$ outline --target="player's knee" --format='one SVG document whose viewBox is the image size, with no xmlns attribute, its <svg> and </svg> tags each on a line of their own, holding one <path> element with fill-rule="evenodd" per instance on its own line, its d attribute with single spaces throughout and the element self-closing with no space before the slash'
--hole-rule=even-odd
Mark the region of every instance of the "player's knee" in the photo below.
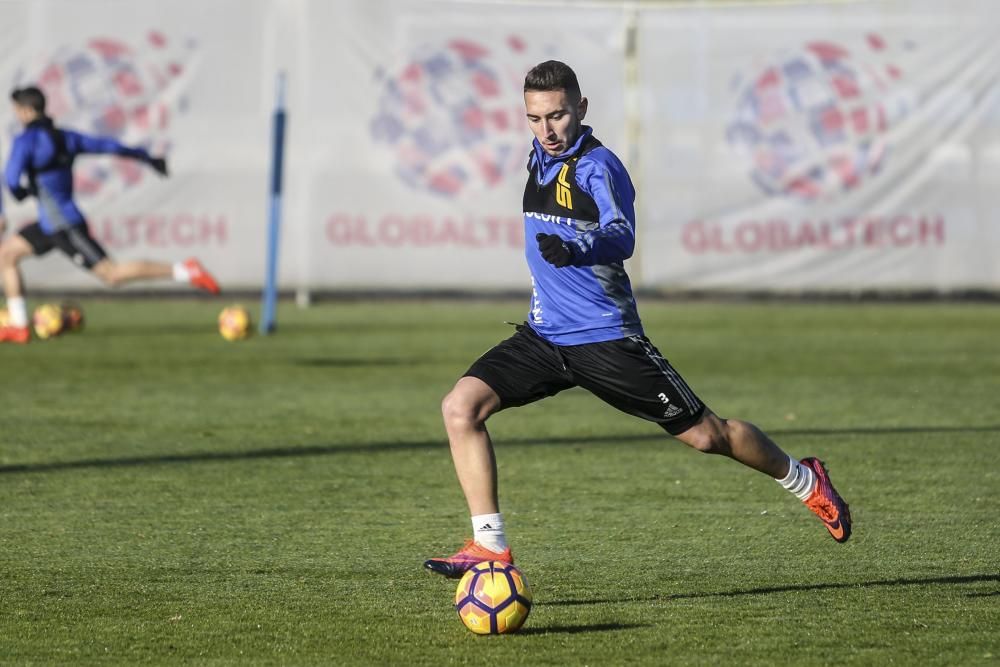
<svg viewBox="0 0 1000 667">
<path fill-rule="evenodd" d="M 446 424 L 457 423 L 469 420 L 471 411 L 471 405 L 458 391 L 452 390 L 442 399 L 441 406 L 442 415 Z"/>
<path fill-rule="evenodd" d="M 730 421 L 721 419 L 713 415 L 704 420 L 695 427 L 680 436 L 687 445 L 701 452 L 709 454 L 724 454 L 730 451 Z"/>
<path fill-rule="evenodd" d="M 121 283 L 120 278 L 113 272 L 102 272 L 95 274 L 107 287 L 114 288 L 118 287 Z"/>
<path fill-rule="evenodd" d="M 441 407 L 444 420 L 447 427 L 465 427 L 472 426 L 482 421 L 479 415 L 480 410 L 473 398 L 466 393 L 458 389 L 454 389 L 443 398 Z"/>
<path fill-rule="evenodd" d="M 716 431 L 707 431 L 697 435 L 688 444 L 700 452 L 710 454 L 717 454 L 725 451 L 725 440 L 723 435 Z"/>
<path fill-rule="evenodd" d="M 0 244 L 0 265 L 5 266 L 12 266 L 16 264 L 19 258 L 19 256 L 15 248 L 10 244 Z"/>
<path fill-rule="evenodd" d="M 116 265 L 105 262 L 99 263 L 91 268 L 91 272 L 103 283 L 110 288 L 115 288 L 119 286 L 123 283 L 122 277 L 117 269 Z"/>
</svg>

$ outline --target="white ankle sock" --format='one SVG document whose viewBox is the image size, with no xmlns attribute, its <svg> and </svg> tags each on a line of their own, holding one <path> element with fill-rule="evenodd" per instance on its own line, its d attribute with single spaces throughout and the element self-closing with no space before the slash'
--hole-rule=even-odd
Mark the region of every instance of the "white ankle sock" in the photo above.
<svg viewBox="0 0 1000 667">
<path fill-rule="evenodd" d="M 23 297 L 16 297 L 12 298 L 8 298 L 6 302 L 11 326 L 20 327 L 24 327 L 28 326 L 28 319 L 26 302 Z"/>
<path fill-rule="evenodd" d="M 784 479 L 776 479 L 776 481 L 798 498 L 804 501 L 810 496 L 816 485 L 816 479 L 815 474 L 812 469 L 804 465 L 789 455 L 789 471 Z"/>
<path fill-rule="evenodd" d="M 190 281 L 190 272 L 184 265 L 182 262 L 177 262 L 172 265 L 173 275 L 173 281 L 181 283 L 186 283 Z"/>
<path fill-rule="evenodd" d="M 508 546 L 505 534 L 502 513 L 471 516 L 475 541 L 482 546 L 498 553 L 503 552 Z"/>
</svg>

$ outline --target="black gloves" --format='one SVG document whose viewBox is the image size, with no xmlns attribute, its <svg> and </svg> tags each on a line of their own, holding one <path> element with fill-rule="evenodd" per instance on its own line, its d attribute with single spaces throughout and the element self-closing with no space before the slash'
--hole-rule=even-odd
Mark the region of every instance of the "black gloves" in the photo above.
<svg viewBox="0 0 1000 667">
<path fill-rule="evenodd" d="M 167 176 L 168 174 L 167 164 L 165 158 L 161 157 L 151 157 L 148 163 L 156 172 L 162 176 Z"/>
<path fill-rule="evenodd" d="M 30 189 L 19 185 L 17 187 L 10 189 L 11 193 L 15 200 L 22 201 L 33 193 Z"/>
<path fill-rule="evenodd" d="M 572 260 L 572 251 L 570 247 L 559 235 L 551 234 L 537 233 L 536 239 L 540 253 L 545 260 L 554 266 L 558 268 L 569 266 Z"/>
</svg>

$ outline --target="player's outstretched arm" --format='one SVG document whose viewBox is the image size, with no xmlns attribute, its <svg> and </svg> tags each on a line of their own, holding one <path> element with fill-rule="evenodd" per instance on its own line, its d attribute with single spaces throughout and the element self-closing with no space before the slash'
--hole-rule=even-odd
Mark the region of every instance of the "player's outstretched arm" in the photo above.
<svg viewBox="0 0 1000 667">
<path fill-rule="evenodd" d="M 64 131 L 68 144 L 74 144 L 78 153 L 99 154 L 111 154 L 136 160 L 147 164 L 162 176 L 168 176 L 168 170 L 166 158 L 162 156 L 153 156 L 144 148 L 127 146 L 110 137 L 97 137 L 71 131 Z"/>
</svg>

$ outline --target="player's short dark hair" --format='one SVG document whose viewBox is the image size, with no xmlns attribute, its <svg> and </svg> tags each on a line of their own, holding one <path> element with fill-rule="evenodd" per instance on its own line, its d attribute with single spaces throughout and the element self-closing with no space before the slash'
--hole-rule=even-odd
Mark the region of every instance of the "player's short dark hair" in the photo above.
<svg viewBox="0 0 1000 667">
<path fill-rule="evenodd" d="M 582 97 L 580 87 L 575 73 L 570 67 L 561 61 L 550 60 L 541 63 L 532 68 L 526 75 L 524 83 L 524 91 L 549 91 L 562 90 L 566 92 L 569 97 L 578 100 Z"/>
<path fill-rule="evenodd" d="M 13 90 L 10 97 L 16 104 L 30 108 L 40 114 L 44 114 L 46 105 L 46 99 L 44 94 L 37 86 L 28 86 L 23 88 Z"/>
</svg>

